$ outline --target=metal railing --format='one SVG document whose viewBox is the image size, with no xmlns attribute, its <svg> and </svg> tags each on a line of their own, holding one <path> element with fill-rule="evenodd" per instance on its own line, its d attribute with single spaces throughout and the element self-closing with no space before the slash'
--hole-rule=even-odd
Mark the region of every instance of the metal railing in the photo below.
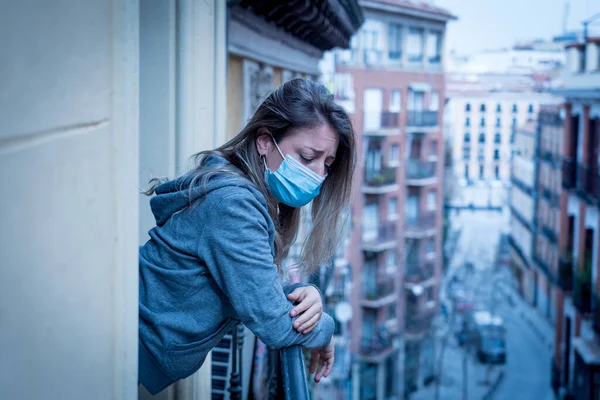
<svg viewBox="0 0 600 400">
<path fill-rule="evenodd" d="M 430 279 L 434 276 L 434 263 L 426 261 L 424 262 L 412 261 L 406 263 L 405 274 L 405 282 L 409 282 L 413 283 L 426 281 Z"/>
<path fill-rule="evenodd" d="M 436 212 L 424 212 L 415 217 L 409 216 L 405 216 L 405 230 L 415 231 L 416 230 L 427 230 L 435 228 L 436 220 Z"/>
<path fill-rule="evenodd" d="M 380 111 L 367 111 L 369 110 L 363 112 L 363 121 L 377 121 L 379 126 L 373 127 L 365 126 L 364 130 L 366 134 L 367 133 L 379 129 L 387 129 L 398 128 L 400 125 L 400 112 Z"/>
<path fill-rule="evenodd" d="M 425 110 L 423 111 L 408 111 L 407 126 L 422 127 L 433 127 L 438 125 L 438 111 Z"/>
<path fill-rule="evenodd" d="M 436 170 L 437 162 L 433 161 L 427 161 L 416 159 L 409 159 L 407 163 L 406 178 L 414 180 L 419 179 L 428 179 L 432 178 L 436 176 Z"/>
<path fill-rule="evenodd" d="M 429 311 L 424 311 L 416 309 L 412 309 L 408 308 L 407 311 L 405 329 L 407 333 L 417 334 L 422 333 L 430 329 L 431 329 L 434 314 Z"/>
<path fill-rule="evenodd" d="M 379 225 L 373 234 L 366 237 L 367 238 L 363 237 L 362 242 L 365 245 L 375 245 L 379 243 L 394 240 L 396 239 L 396 224 L 392 221 L 387 222 Z"/>
<path fill-rule="evenodd" d="M 394 283 L 392 280 L 382 281 L 376 281 L 365 279 L 364 284 L 363 295 L 365 299 L 371 301 L 386 297 L 394 293 Z"/>
<path fill-rule="evenodd" d="M 565 189 L 572 189 L 575 187 L 576 179 L 576 169 L 575 164 L 573 160 L 567 157 L 565 157 L 562 162 L 562 184 Z"/>
<path fill-rule="evenodd" d="M 365 185 L 370 186 L 377 187 L 396 184 L 397 175 L 397 167 L 384 167 L 378 170 L 369 170 L 365 171 Z"/>
<path fill-rule="evenodd" d="M 393 345 L 392 341 L 393 337 L 392 335 L 377 334 L 368 338 L 363 338 L 361 342 L 361 353 L 365 355 L 371 356 L 375 356 L 386 350 L 390 349 Z"/>
</svg>

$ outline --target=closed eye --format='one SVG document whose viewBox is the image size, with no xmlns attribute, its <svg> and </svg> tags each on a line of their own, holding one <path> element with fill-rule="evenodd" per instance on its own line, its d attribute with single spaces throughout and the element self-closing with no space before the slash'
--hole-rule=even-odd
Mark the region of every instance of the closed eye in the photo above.
<svg viewBox="0 0 600 400">
<path fill-rule="evenodd" d="M 300 155 L 301 159 L 304 161 L 309 162 L 311 162 L 315 159 L 313 158 L 311 159 L 304 156 L 305 155 Z"/>
</svg>

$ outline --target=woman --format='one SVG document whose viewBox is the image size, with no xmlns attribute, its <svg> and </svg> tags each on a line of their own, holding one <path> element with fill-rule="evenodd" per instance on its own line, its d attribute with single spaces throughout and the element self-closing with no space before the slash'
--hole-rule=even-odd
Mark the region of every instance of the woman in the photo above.
<svg viewBox="0 0 600 400">
<path fill-rule="evenodd" d="M 301 264 L 308 274 L 332 257 L 335 251 L 340 213 L 348 205 L 355 158 L 354 132 L 348 116 L 323 86 L 308 80 L 296 79 L 279 86 L 268 96 L 242 131 L 229 142 L 213 151 L 201 152 L 195 156 L 196 167 L 184 176 L 162 184 L 155 182 L 147 194 L 157 194 L 149 201 L 157 224 L 149 233 L 150 239 L 140 250 L 140 314 L 139 380 L 153 395 L 176 381 L 192 374 L 200 368 L 208 352 L 240 321 L 269 346 L 276 348 L 298 345 L 312 349 L 310 372 L 317 372 L 315 382 L 330 373 L 333 363 L 333 321 L 322 309 L 320 294 L 314 286 L 298 284 L 282 287 L 280 280 L 282 264 L 297 233 L 301 207 L 312 201 L 313 227 L 303 246 Z"/>
</svg>

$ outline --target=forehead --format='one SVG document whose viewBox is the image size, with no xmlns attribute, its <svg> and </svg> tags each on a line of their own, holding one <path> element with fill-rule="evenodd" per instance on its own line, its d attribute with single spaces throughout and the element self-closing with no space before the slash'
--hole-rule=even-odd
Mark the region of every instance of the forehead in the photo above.
<svg viewBox="0 0 600 400">
<path fill-rule="evenodd" d="M 325 124 L 318 127 L 306 129 L 298 129 L 285 138 L 288 139 L 294 144 L 302 144 L 331 153 L 335 153 L 336 152 L 339 140 L 338 136 L 329 125 Z"/>
</svg>

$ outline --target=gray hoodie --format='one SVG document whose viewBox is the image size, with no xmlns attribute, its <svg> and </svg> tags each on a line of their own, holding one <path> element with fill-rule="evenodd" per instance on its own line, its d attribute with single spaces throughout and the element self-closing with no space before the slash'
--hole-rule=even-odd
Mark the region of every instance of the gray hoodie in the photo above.
<svg viewBox="0 0 600 400">
<path fill-rule="evenodd" d="M 267 345 L 276 348 L 300 345 L 311 349 L 326 346 L 332 338 L 334 326 L 332 318 L 325 313 L 311 334 L 303 335 L 294 330 L 289 313 L 293 306 L 287 299 L 273 261 L 275 229 L 273 222 L 268 213 L 266 199 L 247 178 L 223 173 L 211 178 L 205 189 L 198 187 L 192 189 L 192 206 L 189 200 L 189 175 L 157 186 L 156 195 L 149 201 L 157 226 L 149 231 L 150 239 L 139 251 L 139 381 L 154 395 L 172 383 L 192 374 L 200 368 L 208 352 L 236 325 L 241 321 Z M 235 169 L 223 158 L 210 156 L 207 163 L 225 163 L 230 168 Z M 287 294 L 300 285 L 286 287 Z"/>
</svg>

